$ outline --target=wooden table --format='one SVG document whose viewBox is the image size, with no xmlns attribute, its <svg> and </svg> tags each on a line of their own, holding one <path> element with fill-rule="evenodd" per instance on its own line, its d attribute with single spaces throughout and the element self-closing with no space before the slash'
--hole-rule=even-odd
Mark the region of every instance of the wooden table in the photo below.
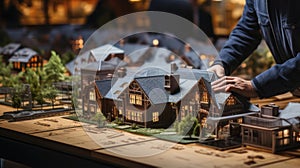
<svg viewBox="0 0 300 168">
<path fill-rule="evenodd" d="M 272 154 L 269 152 L 247 147 L 248 148 L 240 148 L 224 151 L 220 151 L 209 148 L 196 143 L 186 145 L 178 144 L 150 137 L 142 136 L 108 128 L 98 128 L 95 126 L 66 119 L 61 116 L 14 122 L 0 121 L 0 157 L 19 162 L 34 167 L 132 167 L 273 167 L 299 167 L 300 159 L 296 156 L 300 156 L 300 151 L 289 151 L 279 154 Z M 263 104 L 267 104 L 271 102 L 284 106 L 289 102 L 300 102 L 300 98 L 292 98 L 279 100 L 275 98 L 264 100 L 253 100 L 254 103 Z M 244 163 L 251 161 L 250 156 L 259 156 L 263 159 L 254 159 L 254 164 L 249 165 Z M 0 111 L 4 108 L 0 104 Z"/>
</svg>

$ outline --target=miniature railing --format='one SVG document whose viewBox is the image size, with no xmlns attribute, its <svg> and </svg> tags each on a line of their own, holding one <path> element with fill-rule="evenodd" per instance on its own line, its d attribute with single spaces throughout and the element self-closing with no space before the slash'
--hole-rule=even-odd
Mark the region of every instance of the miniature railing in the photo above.
<svg viewBox="0 0 300 168">
<path fill-rule="evenodd" d="M 279 118 L 267 118 L 251 116 L 245 116 L 244 121 L 245 124 L 249 124 L 257 126 L 265 127 L 269 128 L 282 126 L 282 120 Z"/>
</svg>

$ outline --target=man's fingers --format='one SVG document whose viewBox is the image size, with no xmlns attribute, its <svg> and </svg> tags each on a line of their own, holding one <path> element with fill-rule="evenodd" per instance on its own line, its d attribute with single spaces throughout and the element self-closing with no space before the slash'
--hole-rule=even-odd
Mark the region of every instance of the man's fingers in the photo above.
<svg viewBox="0 0 300 168">
<path fill-rule="evenodd" d="M 243 88 L 238 85 L 229 84 L 231 85 L 227 85 L 225 89 L 225 92 L 233 92 L 240 93 L 242 89 L 243 91 Z"/>
<path fill-rule="evenodd" d="M 226 92 L 226 88 L 229 86 L 224 85 L 219 87 L 213 88 L 214 93 L 215 92 Z"/>
<path fill-rule="evenodd" d="M 216 92 L 225 91 L 226 86 L 228 87 L 229 85 L 233 85 L 233 87 L 236 83 L 236 79 L 233 77 L 225 76 L 213 82 L 212 83 L 212 89 Z"/>
</svg>

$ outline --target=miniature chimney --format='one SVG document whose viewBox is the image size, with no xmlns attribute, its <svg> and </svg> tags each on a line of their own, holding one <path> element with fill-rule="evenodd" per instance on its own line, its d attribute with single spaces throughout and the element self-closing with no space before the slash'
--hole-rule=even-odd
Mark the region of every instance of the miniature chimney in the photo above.
<svg viewBox="0 0 300 168">
<path fill-rule="evenodd" d="M 261 108 L 261 114 L 263 115 L 274 116 L 278 116 L 279 114 L 279 106 L 276 105 L 272 103 L 271 104 L 265 105 L 264 104 Z"/>
<path fill-rule="evenodd" d="M 176 64 L 174 63 L 172 63 L 171 66 L 171 73 L 166 75 L 165 76 L 165 84 L 164 88 L 171 94 L 174 94 L 179 92 L 180 91 L 179 80 L 180 77 L 179 74 L 174 74 L 175 72 L 178 68 Z"/>
</svg>

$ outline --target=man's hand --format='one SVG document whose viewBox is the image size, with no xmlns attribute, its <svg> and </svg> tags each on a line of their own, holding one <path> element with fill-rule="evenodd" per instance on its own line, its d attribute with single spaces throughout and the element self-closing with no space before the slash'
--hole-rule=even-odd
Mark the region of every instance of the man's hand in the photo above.
<svg viewBox="0 0 300 168">
<path fill-rule="evenodd" d="M 241 78 L 237 77 L 227 76 L 225 76 L 213 82 L 212 83 L 212 88 L 214 92 L 234 92 L 246 97 L 251 98 L 257 97 L 258 95 L 255 89 L 252 85 L 251 81 L 245 80 Z"/>
<path fill-rule="evenodd" d="M 214 65 L 208 69 L 206 70 L 210 71 L 215 72 L 218 77 L 220 78 L 224 76 L 225 76 L 225 71 L 223 67 L 221 65 L 217 64 L 215 65 Z"/>
</svg>

